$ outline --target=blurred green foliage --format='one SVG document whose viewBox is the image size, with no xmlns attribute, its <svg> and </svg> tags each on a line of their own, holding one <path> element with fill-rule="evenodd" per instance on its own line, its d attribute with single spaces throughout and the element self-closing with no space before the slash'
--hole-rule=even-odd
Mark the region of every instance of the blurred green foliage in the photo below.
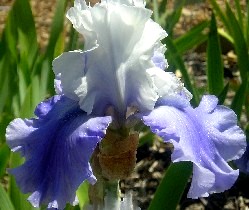
<svg viewBox="0 0 249 210">
<path fill-rule="evenodd" d="M 9 122 L 17 117 L 32 117 L 35 106 L 45 98 L 54 94 L 53 81 L 54 77 L 51 66 L 53 58 L 66 51 L 79 48 L 78 35 L 73 28 L 69 32 L 69 41 L 65 43 L 64 20 L 67 0 L 58 0 L 54 17 L 52 23 L 48 45 L 42 51 L 38 43 L 34 20 L 29 1 L 25 0 L 16 0 L 8 16 L 5 27 L 0 40 L 0 181 L 0 210 L 25 210 L 34 209 L 26 200 L 27 196 L 20 193 L 13 178 L 6 174 L 6 168 L 18 166 L 23 160 L 17 155 L 11 154 L 5 142 L 5 129 Z M 194 4 L 200 1 L 174 1 L 174 9 L 168 12 L 168 0 L 159 1 L 153 0 L 146 5 L 153 10 L 153 18 L 167 31 L 168 36 L 164 41 L 167 47 L 166 57 L 170 65 L 170 71 L 180 70 L 185 86 L 193 95 L 192 104 L 196 107 L 204 90 L 196 88 L 195 78 L 188 73 L 183 59 L 183 55 L 203 44 L 207 46 L 207 66 L 206 70 L 207 78 L 207 84 L 204 93 L 215 94 L 219 99 L 221 104 L 226 100 L 228 91 L 232 89 L 236 91 L 231 106 L 240 120 L 243 112 L 248 122 L 249 116 L 249 50 L 249 6 L 247 2 L 246 8 L 242 8 L 239 0 L 234 1 L 234 10 L 226 0 L 224 9 L 214 0 L 208 0 L 214 11 L 210 19 L 201 22 L 179 37 L 175 38 L 174 30 L 181 17 L 183 7 L 190 3 Z M 174 209 L 179 201 L 191 173 L 191 166 L 187 163 L 174 165 L 169 168 L 155 196 L 155 200 L 151 204 L 150 209 L 165 209 L 160 203 L 160 195 L 165 194 L 171 195 L 174 182 L 182 182 L 174 192 L 174 198 L 167 203 Z M 236 86 L 230 87 L 228 82 L 224 82 L 224 70 L 222 56 L 222 46 L 219 41 L 221 37 L 225 38 L 233 47 L 238 59 L 238 70 L 240 74 L 240 79 Z M 84 183 L 77 192 L 80 202 L 79 206 L 73 207 L 69 206 L 65 209 L 81 209 L 88 202 L 87 183 Z M 155 138 L 147 129 L 142 137 L 140 144 L 149 143 Z M 175 175 L 180 171 L 186 171 L 186 175 L 176 179 Z M 221 27 L 217 26 L 217 21 L 222 22 Z"/>
</svg>

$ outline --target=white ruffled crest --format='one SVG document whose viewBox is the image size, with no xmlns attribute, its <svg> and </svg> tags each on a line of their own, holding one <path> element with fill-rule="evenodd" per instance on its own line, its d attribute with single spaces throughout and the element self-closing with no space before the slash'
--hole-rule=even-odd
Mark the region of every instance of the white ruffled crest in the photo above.
<svg viewBox="0 0 249 210">
<path fill-rule="evenodd" d="M 150 19 L 152 12 L 144 7 L 144 1 L 140 0 L 135 0 L 103 1 L 92 6 L 87 6 L 85 2 L 81 0 L 76 0 L 73 8 L 68 11 L 67 16 L 74 26 L 76 30 L 84 36 L 85 42 L 84 51 L 78 51 L 68 52 L 55 59 L 53 63 L 54 71 L 56 75 L 61 74 L 62 90 L 68 97 L 78 100 L 81 108 L 88 113 L 95 112 L 103 114 L 108 106 L 113 106 L 120 117 L 124 117 L 128 106 L 135 106 L 141 111 L 152 110 L 158 98 L 162 95 L 168 95 L 163 90 L 178 93 L 183 88 L 181 83 L 177 81 L 175 85 L 171 84 L 177 80 L 167 74 L 162 74 L 167 80 L 171 80 L 168 87 L 165 86 L 162 91 L 158 89 L 156 84 L 154 84 L 157 79 L 151 77 L 151 73 L 146 70 L 156 68 L 156 64 L 153 61 L 154 52 L 157 51 L 162 54 L 165 49 L 161 44 L 160 40 L 167 36 L 166 32 L 156 23 Z M 154 73 L 156 78 L 158 73 Z"/>
</svg>

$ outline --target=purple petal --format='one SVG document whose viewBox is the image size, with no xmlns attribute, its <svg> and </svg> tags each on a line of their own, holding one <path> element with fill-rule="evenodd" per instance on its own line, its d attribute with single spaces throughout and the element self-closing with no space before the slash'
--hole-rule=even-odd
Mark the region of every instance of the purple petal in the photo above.
<svg viewBox="0 0 249 210">
<path fill-rule="evenodd" d="M 92 183 L 96 181 L 89 164 L 89 160 L 97 144 L 104 136 L 111 119 L 110 117 L 97 117 L 88 115 L 78 107 L 78 103 L 63 96 L 56 96 L 39 104 L 35 112 L 39 118 L 27 120 L 17 119 L 11 122 L 7 129 L 6 136 L 8 144 L 13 151 L 18 151 L 25 157 L 26 162 L 22 165 L 9 171 L 15 176 L 17 182 L 23 193 L 32 193 L 29 199 L 33 206 L 37 207 L 43 204 L 48 205 L 48 208 L 54 208 L 63 209 L 67 202 L 73 203 L 76 197 L 75 193 L 78 187 L 85 179 Z"/>
<path fill-rule="evenodd" d="M 37 105 L 37 106 L 34 112 L 36 116 L 40 118 L 47 117 L 47 115 L 51 110 L 55 104 L 56 104 L 59 99 L 60 101 L 61 96 L 57 95 L 53 97 L 48 100 L 43 101 Z"/>
<path fill-rule="evenodd" d="M 166 49 L 167 48 L 163 45 L 159 45 L 155 48 L 154 52 L 154 56 L 153 54 L 152 60 L 156 67 L 161 68 L 159 69 L 166 70 L 164 69 L 168 68 L 168 64 L 167 61 L 164 56 Z"/>
<path fill-rule="evenodd" d="M 172 100 L 171 100 L 168 105 L 166 101 L 162 101 L 159 107 L 148 113 L 140 115 L 144 123 L 149 126 L 153 132 L 160 136 L 166 141 L 172 142 L 174 146 L 174 151 L 172 155 L 173 162 L 184 161 L 190 161 L 194 163 L 193 168 L 193 175 L 191 187 L 188 194 L 189 197 L 194 198 L 208 196 L 209 193 L 220 192 L 230 188 L 234 183 L 238 176 L 239 172 L 238 170 L 234 170 L 225 162 L 227 161 L 239 158 L 244 152 L 246 144 L 243 132 L 237 125 L 237 119 L 235 113 L 227 107 L 217 105 L 218 99 L 213 96 L 204 96 L 199 106 L 195 109 L 190 106 L 179 106 L 179 102 L 175 101 L 175 106 Z"/>
</svg>

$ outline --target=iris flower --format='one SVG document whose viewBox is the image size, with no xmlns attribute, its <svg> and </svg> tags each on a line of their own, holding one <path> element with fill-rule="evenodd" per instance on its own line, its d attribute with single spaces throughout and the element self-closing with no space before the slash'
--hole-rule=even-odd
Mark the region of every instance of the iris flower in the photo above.
<svg viewBox="0 0 249 210">
<path fill-rule="evenodd" d="M 152 12 L 145 8 L 144 0 L 103 0 L 92 7 L 82 0 L 75 0 L 74 7 L 69 9 L 67 16 L 75 28 L 84 38 L 84 49 L 64 53 L 53 61 L 53 69 L 56 77 L 55 82 L 56 95 L 40 103 L 35 110 L 36 118 L 26 119 L 14 119 L 7 128 L 6 135 L 8 146 L 15 152 L 19 152 L 26 159 L 25 163 L 18 167 L 10 170 L 23 193 L 32 193 L 28 199 L 35 208 L 44 203 L 50 209 L 63 209 L 67 202 L 74 204 L 76 196 L 76 191 L 80 184 L 86 180 L 92 184 L 96 183 L 96 177 L 93 172 L 90 161 L 92 155 L 109 129 L 119 131 L 122 127 L 131 132 L 135 124 L 142 123 L 150 128 L 152 132 L 159 136 L 166 142 L 171 142 L 174 147 L 172 162 L 189 161 L 193 162 L 193 175 L 188 197 L 193 198 L 203 197 L 215 192 L 222 192 L 233 185 L 240 171 L 231 169 L 227 162 L 241 157 L 245 150 L 246 145 L 244 132 L 237 126 L 237 119 L 234 112 L 224 106 L 219 105 L 216 96 L 207 95 L 203 97 L 198 107 L 194 108 L 189 103 L 191 95 L 176 76 L 172 73 L 166 72 L 167 62 L 164 57 L 165 47 L 160 41 L 167 36 L 165 31 L 151 19 Z"/>
</svg>

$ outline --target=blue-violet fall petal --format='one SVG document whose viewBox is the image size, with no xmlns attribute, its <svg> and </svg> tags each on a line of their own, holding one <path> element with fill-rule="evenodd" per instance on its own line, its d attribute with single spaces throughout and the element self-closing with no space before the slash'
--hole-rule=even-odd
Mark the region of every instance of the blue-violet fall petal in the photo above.
<svg viewBox="0 0 249 210">
<path fill-rule="evenodd" d="M 24 164 L 16 168 L 10 170 L 10 173 L 14 175 L 17 183 L 23 193 L 32 193 L 28 199 L 35 208 L 43 204 L 48 205 L 48 208 L 63 209 L 68 201 L 73 205 L 76 195 L 76 190 L 83 181 L 86 180 L 93 184 L 96 180 L 92 172 L 89 160 L 97 144 L 104 136 L 111 119 L 110 117 L 99 117 L 88 115 L 78 107 L 78 103 L 64 96 L 55 96 L 41 103 L 37 107 L 35 113 L 38 118 L 26 119 L 16 119 L 11 122 L 7 128 L 6 134 L 7 142 L 12 151 L 19 151 L 26 160 Z"/>
<path fill-rule="evenodd" d="M 186 103 L 179 103 L 177 97 L 175 103 L 171 99 L 168 104 L 166 100 L 161 100 L 160 105 L 150 112 L 142 113 L 138 115 L 146 125 L 150 126 L 151 130 L 166 141 L 173 143 L 174 147 L 172 158 L 172 162 L 189 161 L 193 162 L 193 175 L 190 189 L 188 193 L 188 197 L 195 198 L 208 196 L 210 193 L 221 192 L 228 189 L 233 185 L 239 174 L 239 170 L 234 170 L 228 165 L 226 161 L 237 159 L 244 153 L 246 145 L 245 136 L 243 132 L 237 125 L 237 119 L 235 113 L 230 109 L 224 106 L 217 105 L 218 101 L 216 96 L 203 96 L 203 97 L 198 107 L 194 109 Z"/>
</svg>

